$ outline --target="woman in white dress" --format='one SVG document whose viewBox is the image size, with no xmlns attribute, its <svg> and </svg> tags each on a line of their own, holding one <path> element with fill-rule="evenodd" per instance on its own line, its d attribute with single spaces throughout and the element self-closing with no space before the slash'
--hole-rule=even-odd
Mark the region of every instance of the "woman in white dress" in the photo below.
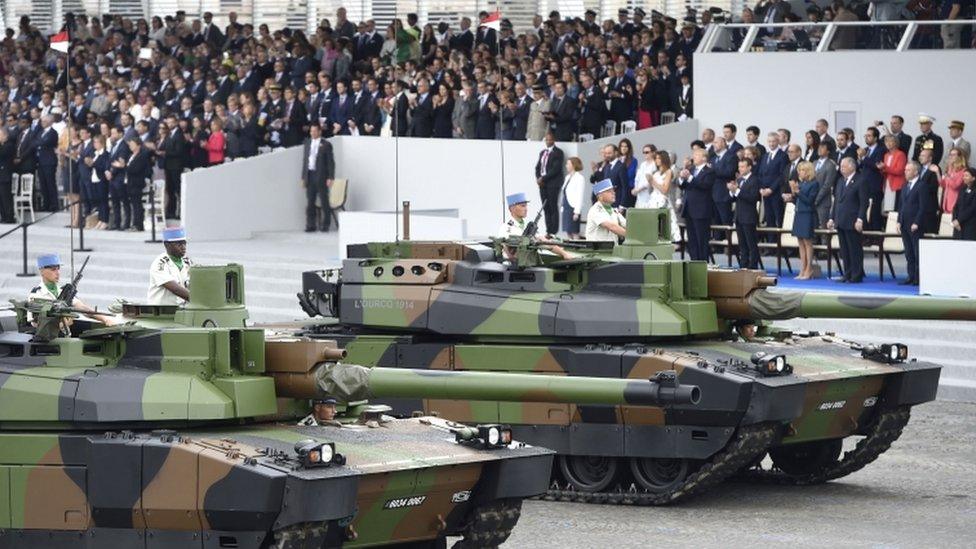
<svg viewBox="0 0 976 549">
<path fill-rule="evenodd" d="M 673 205 L 669 197 L 669 194 L 672 188 L 672 183 L 674 175 L 671 166 L 671 162 L 670 155 L 665 151 L 656 151 L 654 160 L 659 170 L 652 174 L 650 184 L 652 189 L 648 207 L 653 208 L 667 208 L 670 213 L 670 221 L 672 242 L 680 242 L 680 233 L 676 213 Z"/>
<path fill-rule="evenodd" d="M 655 149 L 653 145 L 645 145 L 642 149 L 642 153 L 643 160 L 637 168 L 632 193 L 636 197 L 635 208 L 647 208 L 654 207 L 650 205 L 653 188 L 651 184 L 653 175 L 658 169 L 654 157 Z"/>
<path fill-rule="evenodd" d="M 583 164 L 579 157 L 570 157 L 567 161 L 565 166 L 566 174 L 562 188 L 561 205 L 562 209 L 562 230 L 567 233 L 569 239 L 575 239 L 579 238 L 581 216 L 583 207 L 584 195 L 588 194 L 584 190 L 585 182 L 582 173 Z M 550 229 L 551 234 L 555 234 L 555 229 Z"/>
</svg>

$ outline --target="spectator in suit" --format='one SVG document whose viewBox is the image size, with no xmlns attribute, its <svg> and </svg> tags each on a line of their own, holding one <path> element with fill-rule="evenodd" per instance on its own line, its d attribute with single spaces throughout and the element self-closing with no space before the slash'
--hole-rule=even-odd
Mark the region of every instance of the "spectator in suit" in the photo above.
<svg viewBox="0 0 976 549">
<path fill-rule="evenodd" d="M 528 122 L 532 100 L 528 94 L 524 83 L 518 82 L 515 86 L 516 99 L 515 100 L 512 124 L 512 140 L 523 141 L 527 139 Z"/>
<path fill-rule="evenodd" d="M 16 155 L 16 143 L 14 139 L 11 139 L 9 130 L 4 127 L 0 127 L 0 224 L 9 224 L 17 222 L 14 216 L 13 201 L 12 176 L 14 172 L 14 167 L 13 162 Z"/>
<path fill-rule="evenodd" d="M 607 84 L 606 93 L 610 100 L 610 108 L 609 117 L 619 124 L 624 121 L 634 119 L 635 106 L 634 102 L 636 83 L 632 77 L 627 74 L 627 64 L 619 60 L 613 67 L 614 75 Z"/>
<path fill-rule="evenodd" d="M 738 172 L 736 178 L 727 182 L 726 186 L 730 196 L 734 201 L 734 222 L 739 244 L 739 268 L 754 269 L 759 268 L 758 232 L 758 209 L 760 184 L 759 178 L 752 173 L 753 162 L 749 159 L 738 160 L 737 167 Z"/>
<path fill-rule="evenodd" d="M 911 152 L 912 142 L 912 138 L 903 132 L 904 118 L 899 115 L 892 115 L 890 119 L 890 129 L 884 125 L 882 121 L 876 121 L 875 125 L 883 135 L 893 135 L 897 140 L 897 148 L 907 155 Z"/>
<path fill-rule="evenodd" d="M 166 198 L 165 215 L 166 219 L 176 219 L 181 187 L 182 174 L 188 163 L 188 148 L 186 138 L 179 126 L 176 116 L 171 114 L 164 120 L 170 133 L 157 148 L 157 152 L 163 159 L 163 167 L 165 182 L 165 194 Z"/>
<path fill-rule="evenodd" d="M 834 161 L 839 165 L 843 158 L 851 158 L 857 161 L 858 157 L 857 152 L 858 149 L 856 145 L 850 143 L 850 140 L 846 132 L 840 131 L 837 135 L 836 139 L 837 149 L 835 153 Z"/>
<path fill-rule="evenodd" d="M 739 152 L 744 147 L 736 141 L 737 129 L 736 125 L 732 123 L 726 123 L 722 129 L 722 136 L 726 143 L 729 153 L 730 153 L 738 158 Z"/>
<path fill-rule="evenodd" d="M 498 40 L 497 33 L 494 29 L 480 24 L 478 30 L 477 35 L 475 38 L 475 46 L 485 44 L 489 52 L 494 53 L 498 51 Z M 486 11 L 479 12 L 479 22 L 483 23 L 488 16 Z"/>
<path fill-rule="evenodd" d="M 694 117 L 693 112 L 693 99 L 691 81 L 691 75 L 687 72 L 680 75 L 680 85 L 675 88 L 671 102 L 672 108 L 674 109 L 676 120 L 681 121 Z"/>
<path fill-rule="evenodd" d="M 111 169 L 109 152 L 106 147 L 106 136 L 98 134 L 93 137 L 93 150 L 91 158 L 87 158 L 83 160 L 91 166 L 91 183 L 89 189 L 94 210 L 98 213 L 97 222 L 93 228 L 103 230 L 109 228 L 109 179 L 106 175 Z"/>
<path fill-rule="evenodd" d="M 492 104 L 496 104 L 496 99 L 490 90 L 489 84 L 484 81 L 478 83 L 478 108 L 476 122 L 475 139 L 496 139 L 496 117 L 491 106 Z"/>
<path fill-rule="evenodd" d="M 453 133 L 453 137 L 470 138 L 474 138 L 476 134 L 476 127 L 477 115 L 479 107 L 479 97 L 470 81 L 465 80 L 458 95 L 452 115 Z"/>
<path fill-rule="evenodd" d="M 965 240 L 976 240 L 976 187 L 976 168 L 971 167 L 966 169 L 963 180 L 965 186 L 959 196 L 952 214 L 954 233 L 954 238 Z"/>
<path fill-rule="evenodd" d="M 430 92 L 430 85 L 424 78 L 417 83 L 417 94 L 410 100 L 411 110 L 411 135 L 415 137 L 422 137 L 427 138 L 433 136 L 434 124 L 434 113 L 433 98 Z"/>
<path fill-rule="evenodd" d="M 709 235 L 709 223 L 714 209 L 712 195 L 714 184 L 714 172 L 707 164 L 707 152 L 703 149 L 697 149 L 692 152 L 691 166 L 686 161 L 686 167 L 679 173 L 679 185 L 684 191 L 684 202 L 683 215 L 686 221 L 687 241 L 689 253 L 692 260 L 707 260 L 709 255 L 708 243 Z"/>
<path fill-rule="evenodd" d="M 125 223 L 127 230 L 136 232 L 144 230 L 144 222 L 143 195 L 145 190 L 146 176 L 150 168 L 150 152 L 142 144 L 141 140 L 137 137 L 133 137 L 126 142 L 130 153 L 125 165 L 125 189 L 128 206 L 126 210 L 129 216 Z"/>
<path fill-rule="evenodd" d="M 56 179 L 56 171 L 58 163 L 56 151 L 59 140 L 58 134 L 52 126 L 54 121 L 53 116 L 48 114 L 41 117 L 41 128 L 34 142 L 36 147 L 37 169 L 38 181 L 43 204 L 42 211 L 54 212 L 58 210 L 58 191 Z"/>
<path fill-rule="evenodd" d="M 885 193 L 883 207 L 884 211 L 899 210 L 899 199 L 901 190 L 905 182 L 904 173 L 907 162 L 907 156 L 899 147 L 898 137 L 889 134 L 884 137 L 885 152 L 883 161 L 877 166 L 883 177 Z"/>
<path fill-rule="evenodd" d="M 941 171 L 938 166 L 933 160 L 933 152 L 930 147 L 922 150 L 919 156 L 920 172 L 922 187 L 927 194 L 927 200 L 923 201 L 925 211 L 923 215 L 923 233 L 937 233 L 940 225 L 940 216 L 938 194 Z"/>
<path fill-rule="evenodd" d="M 767 136 L 768 151 L 760 160 L 758 172 L 760 183 L 760 194 L 763 199 L 763 222 L 766 227 L 782 227 L 784 206 L 782 200 L 782 193 L 785 188 L 785 177 L 789 161 L 786 154 L 780 150 L 779 135 L 775 132 L 770 132 Z"/>
<path fill-rule="evenodd" d="M 828 150 L 828 155 L 833 157 L 834 153 L 836 150 L 836 141 L 828 134 L 829 124 L 825 119 L 819 119 L 815 124 L 815 132 L 818 137 L 818 143 L 826 143 Z"/>
<path fill-rule="evenodd" d="M 878 142 L 879 132 L 874 126 L 868 128 L 864 136 L 866 145 L 858 151 L 859 161 L 859 170 L 862 182 L 866 185 L 870 203 L 867 224 L 868 230 L 877 231 L 884 227 L 884 222 L 881 215 L 884 190 L 884 177 L 878 165 L 883 165 L 886 150 L 883 145 Z"/>
<path fill-rule="evenodd" d="M 550 102 L 544 92 L 542 84 L 534 84 L 532 91 L 533 98 L 529 107 L 529 111 L 526 135 L 526 139 L 530 141 L 541 141 L 548 132 L 548 120 L 546 116 L 550 109 Z"/>
<path fill-rule="evenodd" d="M 329 190 L 333 183 L 335 168 L 335 164 L 332 146 L 322 135 L 321 129 L 316 123 L 310 126 L 309 138 L 305 138 L 303 152 L 303 185 L 306 190 L 306 232 L 329 231 L 331 223 L 331 209 L 329 205 Z"/>
<path fill-rule="evenodd" d="M 555 85 L 555 94 L 551 102 L 550 109 L 546 116 L 550 124 L 550 130 L 558 141 L 571 141 L 573 137 L 573 131 L 575 128 L 575 118 L 576 114 L 575 103 L 572 99 L 566 96 L 566 83 L 559 81 Z"/>
<path fill-rule="evenodd" d="M 80 198 L 82 202 L 81 215 L 86 218 L 92 213 L 93 205 L 90 189 L 92 178 L 91 165 L 85 162 L 85 158 L 91 158 L 94 150 L 92 141 L 91 130 L 86 126 L 82 126 L 77 129 L 80 141 L 75 159 L 74 167 L 77 178 L 77 187 L 80 192 Z M 85 228 L 90 228 L 87 224 Z"/>
<path fill-rule="evenodd" d="M 943 138 L 932 131 L 932 126 L 935 121 L 935 118 L 925 113 L 919 113 L 919 122 L 920 134 L 916 137 L 912 156 L 912 160 L 919 161 L 921 150 L 928 148 L 932 150 L 932 162 L 937 165 L 941 162 L 943 156 L 944 148 Z"/>
<path fill-rule="evenodd" d="M 394 84 L 396 94 L 390 100 L 391 106 L 390 115 L 392 136 L 409 136 L 409 130 L 408 116 L 409 110 L 409 102 L 406 91 L 407 85 L 403 80 L 397 80 Z"/>
<path fill-rule="evenodd" d="M 838 166 L 830 157 L 828 145 L 821 142 L 819 150 L 820 154 L 818 159 L 814 165 L 815 169 L 815 178 L 818 184 L 818 193 L 815 201 L 819 228 L 826 229 L 832 207 L 833 195 L 838 175 Z"/>
<path fill-rule="evenodd" d="M 245 158 L 251 157 L 257 155 L 259 145 L 263 140 L 263 130 L 256 112 L 255 104 L 251 103 L 247 103 L 241 108 L 242 114 L 241 125 L 238 131 L 238 142 L 239 156 Z"/>
<path fill-rule="evenodd" d="M 798 239 L 801 264 L 801 269 L 796 279 L 801 280 L 806 280 L 813 277 L 813 240 L 817 223 L 815 203 L 819 188 L 815 176 L 815 167 L 811 162 L 801 161 L 796 170 L 797 179 L 789 179 L 789 192 L 784 194 L 784 201 L 795 202 L 795 215 L 791 234 Z"/>
<path fill-rule="evenodd" d="M 559 224 L 559 194 L 561 190 L 563 181 L 563 169 L 565 161 L 563 151 L 555 145 L 555 135 L 550 131 L 545 137 L 545 148 L 540 153 L 535 168 L 536 179 L 542 201 L 546 225 L 552 231 L 558 230 Z"/>
<path fill-rule="evenodd" d="M 586 71 L 581 76 L 582 91 L 579 94 L 578 100 L 581 109 L 580 128 L 580 134 L 590 134 L 596 137 L 600 136 L 607 114 L 606 104 L 603 93 L 598 86 L 595 85 L 593 77 Z"/>
<path fill-rule="evenodd" d="M 449 39 L 451 49 L 465 53 L 469 57 L 474 46 L 474 34 L 471 28 L 471 19 L 467 17 L 462 17 L 459 23 L 460 31 Z"/>
<path fill-rule="evenodd" d="M 856 283 L 862 282 L 864 277 L 863 258 L 863 239 L 862 235 L 868 203 L 868 188 L 856 174 L 857 164 L 853 158 L 844 158 L 840 165 L 840 174 L 834 194 L 834 204 L 828 224 L 828 229 L 837 229 L 841 248 L 841 255 L 844 266 L 844 275 L 841 282 Z"/>
<path fill-rule="evenodd" d="M 738 159 L 735 153 L 728 148 L 725 137 L 715 137 L 712 143 L 712 151 L 714 155 L 711 164 L 714 173 L 715 183 L 712 194 L 714 206 L 714 212 L 712 218 L 712 224 L 721 225 L 731 225 L 733 220 L 732 213 L 732 197 L 728 189 L 728 183 L 735 180 L 738 169 Z"/>
<path fill-rule="evenodd" d="M 761 133 L 760 129 L 756 126 L 749 126 L 746 130 L 746 139 L 747 139 L 745 147 L 753 147 L 759 152 L 758 156 L 754 161 L 753 167 L 755 168 L 758 161 L 766 153 L 766 149 L 759 140 Z"/>
<path fill-rule="evenodd" d="M 918 263 L 919 241 L 924 229 L 926 212 L 930 207 L 926 202 L 931 198 L 924 188 L 924 182 L 920 176 L 921 168 L 917 162 L 911 161 L 906 164 L 903 175 L 906 181 L 905 188 L 898 214 L 898 223 L 897 230 L 901 234 L 904 245 L 908 276 L 900 285 L 918 285 Z"/>
<path fill-rule="evenodd" d="M 111 223 L 108 230 L 126 230 L 131 220 L 131 214 L 125 184 L 125 170 L 131 150 L 124 141 L 122 129 L 116 125 L 110 130 L 112 143 L 109 156 L 109 168 L 104 175 L 109 183 L 109 195 L 111 202 Z"/>
</svg>

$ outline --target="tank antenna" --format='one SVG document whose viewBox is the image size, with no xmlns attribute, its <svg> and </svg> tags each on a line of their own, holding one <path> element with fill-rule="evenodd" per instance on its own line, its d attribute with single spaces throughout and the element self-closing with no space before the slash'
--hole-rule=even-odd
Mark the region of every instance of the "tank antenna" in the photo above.
<svg viewBox="0 0 976 549">
<path fill-rule="evenodd" d="M 399 94 L 395 94 L 393 106 L 393 121 L 390 128 L 393 128 L 395 148 L 395 226 L 395 241 L 400 242 L 399 222 L 400 204 L 399 197 L 399 165 L 398 161 L 399 157 L 399 137 L 400 129 L 398 126 L 397 109 L 399 101 Z"/>
</svg>

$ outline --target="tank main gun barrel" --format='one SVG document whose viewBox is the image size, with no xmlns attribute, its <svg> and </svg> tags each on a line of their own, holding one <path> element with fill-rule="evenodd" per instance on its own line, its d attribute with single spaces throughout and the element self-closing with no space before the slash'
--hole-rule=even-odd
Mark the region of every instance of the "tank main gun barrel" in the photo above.
<svg viewBox="0 0 976 549">
<path fill-rule="evenodd" d="M 773 291 L 765 289 L 775 284 L 775 279 L 759 271 L 748 271 L 709 270 L 709 296 L 716 304 L 718 317 L 732 320 L 779 320 L 802 317 L 813 318 L 852 318 L 930 320 L 976 320 L 976 300 L 963 298 L 907 297 L 837 294 L 795 291 Z"/>
</svg>

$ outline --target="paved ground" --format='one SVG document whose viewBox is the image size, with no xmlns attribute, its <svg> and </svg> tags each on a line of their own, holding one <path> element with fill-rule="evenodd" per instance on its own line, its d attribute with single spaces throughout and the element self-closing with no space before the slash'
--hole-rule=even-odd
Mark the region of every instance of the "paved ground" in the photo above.
<svg viewBox="0 0 976 549">
<path fill-rule="evenodd" d="M 874 464 L 844 479 L 815 487 L 758 486 L 732 483 L 678 506 L 663 508 L 642 508 L 531 501 L 524 504 L 522 518 L 506 547 L 556 548 L 645 547 L 739 548 L 744 547 L 805 547 L 940 548 L 976 546 L 976 405 L 938 401 L 918 408 L 900 440 Z"/>
</svg>

